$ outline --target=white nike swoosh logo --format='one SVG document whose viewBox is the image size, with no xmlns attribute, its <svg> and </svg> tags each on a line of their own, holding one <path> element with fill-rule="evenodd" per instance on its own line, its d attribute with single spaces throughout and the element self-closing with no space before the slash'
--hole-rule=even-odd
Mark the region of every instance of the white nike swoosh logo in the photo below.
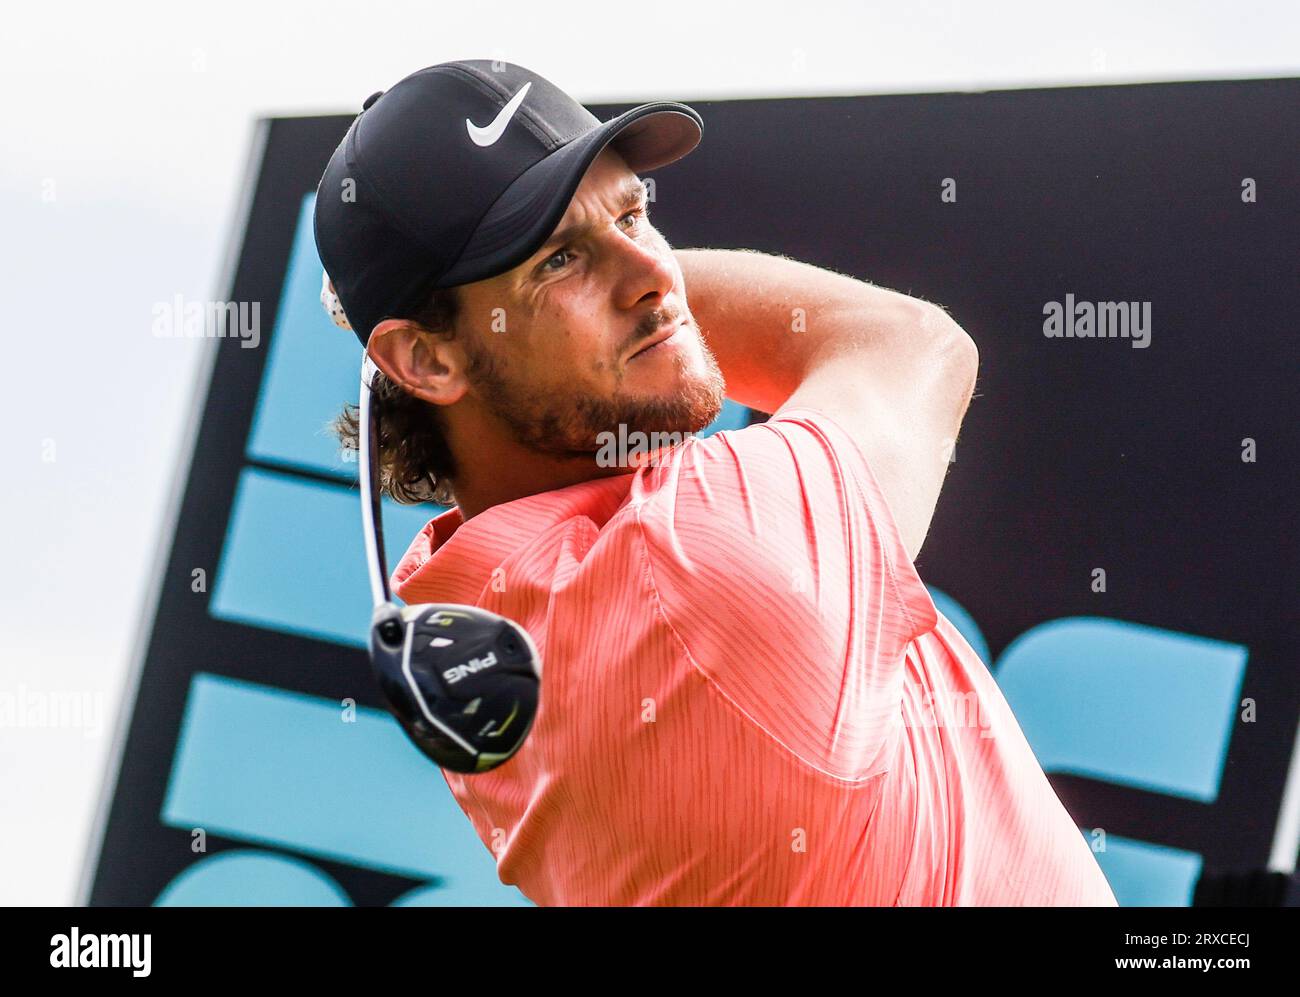
<svg viewBox="0 0 1300 997">
<path fill-rule="evenodd" d="M 476 126 L 466 117 L 466 124 L 469 136 L 474 143 L 481 147 L 487 147 L 493 145 L 501 136 L 515 112 L 521 104 L 532 84 L 529 80 L 511 99 L 501 110 L 493 121 L 486 127 Z"/>
</svg>

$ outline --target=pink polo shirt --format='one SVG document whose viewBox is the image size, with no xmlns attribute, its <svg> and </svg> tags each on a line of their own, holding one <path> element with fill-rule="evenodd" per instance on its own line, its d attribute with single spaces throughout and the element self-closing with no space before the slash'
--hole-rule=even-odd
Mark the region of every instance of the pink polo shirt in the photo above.
<svg viewBox="0 0 1300 997">
<path fill-rule="evenodd" d="M 531 632 L 543 659 L 540 707 L 531 735 L 515 757 L 494 771 L 470 776 L 443 772 L 451 791 L 497 862 L 499 877 L 539 905 L 1115 905 L 1116 901 L 1084 837 L 1059 801 L 984 663 L 933 603 L 909 559 L 879 487 L 855 440 L 826 414 L 804 408 L 782 411 L 765 423 L 686 442 L 660 454 L 654 465 L 497 505 L 464 523 L 455 507 L 429 522 L 392 574 L 394 590 L 406 601 L 474 604 L 517 620 Z"/>
</svg>

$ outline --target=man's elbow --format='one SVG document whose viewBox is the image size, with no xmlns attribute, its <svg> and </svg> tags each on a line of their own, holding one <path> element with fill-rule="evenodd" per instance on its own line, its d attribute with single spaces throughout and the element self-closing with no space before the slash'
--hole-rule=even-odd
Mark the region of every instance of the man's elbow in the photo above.
<svg viewBox="0 0 1300 997">
<path fill-rule="evenodd" d="M 956 331 L 951 345 L 948 350 L 950 360 L 960 377 L 967 385 L 964 399 L 968 402 L 973 391 L 979 367 L 979 351 L 974 339 L 963 329 L 954 323 Z"/>
<path fill-rule="evenodd" d="M 953 361 L 978 364 L 978 352 L 973 340 L 961 325 L 941 306 L 925 302 L 922 323 L 933 341 L 952 354 Z"/>
<path fill-rule="evenodd" d="M 931 324 L 936 334 L 935 352 L 937 359 L 935 366 L 940 373 L 945 389 L 943 394 L 948 397 L 955 410 L 956 420 L 959 426 L 973 395 L 979 364 L 979 350 L 973 338 L 941 308 L 933 305 L 934 313 L 927 320 L 927 324 Z"/>
</svg>

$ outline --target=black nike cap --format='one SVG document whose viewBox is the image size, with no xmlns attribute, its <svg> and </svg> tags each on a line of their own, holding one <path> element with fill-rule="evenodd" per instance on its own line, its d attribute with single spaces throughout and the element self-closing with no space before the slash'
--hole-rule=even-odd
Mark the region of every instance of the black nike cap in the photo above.
<svg viewBox="0 0 1300 997">
<path fill-rule="evenodd" d="M 604 123 L 554 84 L 521 66 L 494 60 L 467 60 L 428 66 L 369 98 L 332 155 L 317 188 L 313 233 L 320 258 L 347 321 L 364 347 L 374 326 L 386 317 L 405 314 L 422 303 L 433 290 L 483 280 L 513 268 L 537 251 L 558 225 L 589 166 L 607 145 L 615 147 L 632 171 L 642 173 L 676 161 L 694 149 L 702 137 L 702 119 L 692 107 L 671 101 L 640 105 Z"/>
</svg>

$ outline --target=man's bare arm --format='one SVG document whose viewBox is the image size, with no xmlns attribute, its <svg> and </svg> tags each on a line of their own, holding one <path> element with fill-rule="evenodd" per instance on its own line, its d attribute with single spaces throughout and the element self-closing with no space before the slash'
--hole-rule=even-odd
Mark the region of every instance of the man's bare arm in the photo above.
<svg viewBox="0 0 1300 997">
<path fill-rule="evenodd" d="M 887 499 L 910 556 L 917 556 L 927 533 L 957 434 L 973 390 L 979 355 L 972 340 L 939 306 L 794 260 L 742 250 L 683 249 L 675 252 L 683 273 L 688 303 L 728 382 L 728 396 L 744 405 L 772 414 L 784 408 L 809 407 L 822 411 L 844 426 L 861 446 Z"/>
</svg>

